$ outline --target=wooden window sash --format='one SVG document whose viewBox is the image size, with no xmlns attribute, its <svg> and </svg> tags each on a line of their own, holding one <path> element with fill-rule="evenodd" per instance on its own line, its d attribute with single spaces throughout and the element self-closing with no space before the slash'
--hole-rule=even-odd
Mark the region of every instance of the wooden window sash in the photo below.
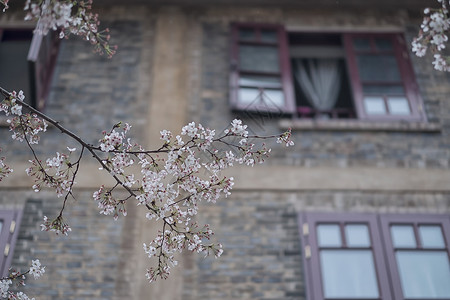
<svg viewBox="0 0 450 300">
<path fill-rule="evenodd" d="M 405 45 L 404 39 L 401 34 L 396 34 L 388 33 L 384 34 L 380 33 L 345 33 L 343 36 L 344 47 L 346 52 L 347 62 L 350 78 L 351 86 L 353 91 L 355 108 L 357 113 L 358 119 L 363 120 L 391 121 L 395 120 L 416 121 L 427 121 L 423 109 L 422 101 L 414 75 L 413 69 Z M 401 85 L 405 92 L 405 97 L 408 102 L 410 110 L 410 115 L 370 115 L 365 112 L 364 103 L 363 104 L 364 94 L 362 88 L 363 83 L 360 78 L 356 58 L 356 54 L 368 54 L 379 55 L 388 53 L 394 54 L 397 62 L 401 78 Z M 368 38 L 371 44 L 372 50 L 356 52 L 353 46 L 353 40 L 358 37 Z M 393 51 L 383 51 L 375 50 L 374 45 L 374 39 L 378 37 L 389 39 L 393 44 Z M 386 109 L 388 109 L 386 96 L 383 96 Z M 389 85 L 390 83 L 383 84 L 381 85 Z M 371 84 L 376 84 L 376 82 L 371 82 Z"/>
<path fill-rule="evenodd" d="M 30 84 L 32 93 L 33 105 L 36 108 L 41 111 L 45 109 L 46 100 L 50 91 L 50 85 L 55 66 L 59 48 L 60 40 L 56 32 L 51 32 L 46 35 L 34 34 L 28 54 L 28 59 L 30 67 Z"/>
<path fill-rule="evenodd" d="M 292 80 L 288 50 L 287 37 L 284 27 L 279 25 L 267 24 L 237 23 L 232 25 L 231 34 L 232 39 L 231 54 L 230 89 L 230 103 L 233 109 L 240 110 L 248 110 L 258 112 L 272 111 L 281 110 L 281 113 L 288 113 L 290 114 L 295 112 L 295 107 Z M 239 102 L 238 95 L 240 86 L 247 87 L 247 85 L 239 85 L 239 80 L 241 75 L 257 75 L 277 77 L 280 79 L 281 87 L 276 90 L 282 90 L 284 97 L 284 105 L 280 107 L 270 107 L 266 105 L 251 104 L 251 106 Z M 239 62 L 239 45 L 270 46 L 277 47 L 279 60 L 280 72 L 263 72 L 247 70 L 241 70 Z M 239 31 L 241 28 L 253 30 L 256 34 L 256 40 L 239 40 Z M 277 42 L 261 41 L 261 32 L 266 29 L 275 31 L 277 36 Z M 250 86 L 253 88 L 258 89 L 262 92 L 266 90 L 275 89 L 269 85 L 260 87 Z"/>
<path fill-rule="evenodd" d="M 3 222 L 2 227 L 0 234 L 0 276 L 4 277 L 9 275 L 9 268 L 11 265 L 13 257 L 15 247 L 19 232 L 19 227 L 22 215 L 22 210 L 13 211 L 15 210 L 0 210 L 0 220 Z"/>
</svg>

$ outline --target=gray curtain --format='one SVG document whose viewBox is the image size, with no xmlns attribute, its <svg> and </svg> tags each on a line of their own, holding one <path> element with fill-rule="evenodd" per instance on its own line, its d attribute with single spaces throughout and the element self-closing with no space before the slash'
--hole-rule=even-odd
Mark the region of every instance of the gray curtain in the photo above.
<svg viewBox="0 0 450 300">
<path fill-rule="evenodd" d="M 301 59 L 297 59 L 297 69 L 295 73 L 295 77 L 297 82 L 301 88 L 310 104 L 317 110 L 330 110 L 335 106 L 340 88 L 341 84 L 341 74 L 339 66 L 339 59 L 326 59 L 310 59 L 302 61 Z"/>
</svg>

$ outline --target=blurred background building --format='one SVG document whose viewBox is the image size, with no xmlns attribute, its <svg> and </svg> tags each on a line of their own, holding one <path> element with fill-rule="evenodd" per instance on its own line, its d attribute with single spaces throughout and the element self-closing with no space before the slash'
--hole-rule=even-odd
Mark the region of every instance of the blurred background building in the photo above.
<svg viewBox="0 0 450 300">
<path fill-rule="evenodd" d="M 168 129 L 177 133 L 184 124 L 193 121 L 221 131 L 237 116 L 247 124 L 251 133 L 269 135 L 291 128 L 296 145 L 290 149 L 272 143 L 272 157 L 262 166 L 231 169 L 236 182 L 232 196 L 201 208 L 197 221 L 210 223 L 216 232 L 215 238 L 224 245 L 224 255 L 217 260 L 189 253 L 181 255 L 179 265 L 168 280 L 149 285 L 143 275 L 151 264 L 142 252 L 142 243 L 150 241 L 158 228 L 145 220 L 144 213 L 130 202 L 127 217 L 117 220 L 99 215 L 91 194 L 102 184 L 111 184 L 93 161 L 86 160 L 77 182 L 76 201 L 71 201 L 64 216 L 74 230 L 67 238 L 39 231 L 43 216 L 56 217 L 63 203 L 50 190 L 35 194 L 31 189 L 32 182 L 24 173 L 30 154 L 25 145 L 12 141 L 4 118 L 0 130 L 2 153 L 15 170 L 0 186 L 2 272 L 10 266 L 26 268 L 32 258 L 39 258 L 46 267 L 45 277 L 28 281 L 25 291 L 38 299 L 309 299 L 450 299 L 449 245 L 450 241 L 450 92 L 449 75 L 433 70 L 431 54 L 421 60 L 412 54 L 410 44 L 420 27 L 423 7 L 435 5 L 434 1 L 410 0 L 315 0 L 233 0 L 97 1 L 93 5 L 104 25 L 111 28 L 112 43 L 120 47 L 112 60 L 94 54 L 89 44 L 76 38 L 59 42 L 50 36 L 32 43 L 32 24 L 24 22 L 21 7 L 13 8 L 0 16 L 0 85 L 8 90 L 24 89 L 30 102 L 91 143 L 96 143 L 103 132 L 119 121 L 132 123 L 132 137 L 149 148 L 159 147 L 159 130 Z M 37 149 L 42 158 L 76 145 L 51 127 Z"/>
</svg>

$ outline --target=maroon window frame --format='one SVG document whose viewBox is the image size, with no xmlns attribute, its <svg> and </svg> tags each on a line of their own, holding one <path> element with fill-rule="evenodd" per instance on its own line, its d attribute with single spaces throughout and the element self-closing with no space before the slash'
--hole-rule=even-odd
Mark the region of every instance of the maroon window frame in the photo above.
<svg viewBox="0 0 450 300">
<path fill-rule="evenodd" d="M 425 121 L 425 117 L 421 104 L 422 102 L 416 81 L 415 80 L 414 73 L 405 44 L 404 37 L 399 33 L 346 33 L 342 35 L 346 54 L 351 85 L 353 90 L 354 102 L 358 118 L 366 120 L 379 120 L 384 121 L 395 120 L 418 121 Z M 396 115 L 390 114 L 387 102 L 387 94 L 380 93 L 375 95 L 383 98 L 385 108 L 388 113 L 384 115 L 371 115 L 367 113 L 364 107 L 364 98 L 363 85 L 373 85 L 386 86 L 393 85 L 402 86 L 404 91 L 404 95 L 408 102 L 410 113 L 409 115 Z M 396 82 L 390 81 L 363 81 L 358 71 L 357 56 L 366 54 L 371 56 L 386 55 L 394 55 L 396 60 L 401 79 Z M 353 42 L 358 38 L 368 39 L 370 43 L 370 49 L 364 50 L 355 49 Z M 375 40 L 380 38 L 389 41 L 393 44 L 393 49 L 389 50 L 381 50 L 375 46 Z"/>
<path fill-rule="evenodd" d="M 380 215 L 368 213 L 299 213 L 299 229 L 303 250 L 303 260 L 305 276 L 306 295 L 308 300 L 324 300 L 320 263 L 319 254 L 320 248 L 318 244 L 316 227 L 320 224 L 339 224 L 341 227 L 341 235 L 344 236 L 343 231 L 343 226 L 347 224 L 367 224 L 369 227 L 369 233 L 371 238 L 373 254 L 379 287 L 379 300 L 394 299 L 402 300 L 406 299 L 403 294 L 399 272 L 395 255 L 396 250 L 420 251 L 425 249 L 421 246 L 418 230 L 419 226 L 424 225 L 431 225 L 440 226 L 444 238 L 445 248 L 440 247 L 435 249 L 427 247 L 427 251 L 437 250 L 441 251 L 445 250 L 450 258 L 450 216 L 446 215 L 426 214 L 384 214 Z M 389 227 L 393 225 L 410 225 L 414 227 L 414 232 L 417 245 L 415 248 L 394 248 Z M 345 242 L 340 250 L 346 248 Z"/>
<path fill-rule="evenodd" d="M 345 224 L 364 224 L 368 226 L 371 243 L 371 247 L 357 248 L 353 247 L 350 249 L 370 249 L 372 251 L 379 292 L 379 297 L 374 299 L 392 300 L 388 278 L 384 264 L 383 249 L 380 240 L 380 233 L 377 229 L 377 219 L 375 215 L 371 214 L 341 214 L 319 213 L 302 213 L 299 217 L 299 223 L 302 243 L 304 251 L 303 260 L 305 268 L 305 275 L 307 291 L 307 299 L 311 300 L 328 299 L 324 297 L 319 255 L 320 249 L 315 228 L 321 224 L 340 224 L 343 246 L 335 249 L 349 249 L 346 244 L 343 232 Z M 328 247 L 325 249 L 334 249 Z"/>
<path fill-rule="evenodd" d="M 426 117 L 423 110 L 422 102 L 410 60 L 404 37 L 401 33 L 341 33 L 345 52 L 348 72 L 353 96 L 354 107 L 357 120 L 376 121 L 421 121 L 426 122 Z M 248 103 L 240 103 L 239 96 L 240 78 L 244 75 L 271 75 L 280 78 L 284 95 L 284 105 L 280 108 L 282 112 L 291 114 L 296 113 L 301 117 L 311 118 L 317 114 L 311 110 L 305 111 L 305 107 L 298 107 L 295 100 L 287 34 L 283 25 L 244 23 L 232 24 L 231 37 L 231 45 L 230 99 L 231 107 L 237 110 L 266 111 L 272 109 L 265 104 L 252 103 L 249 107 Z M 357 58 L 358 54 L 378 55 L 389 54 L 394 56 L 397 64 L 401 79 L 396 82 L 363 82 L 358 71 Z M 383 98 L 384 104 L 387 114 L 369 114 L 365 111 L 363 85 L 377 85 L 384 86 L 393 85 L 402 86 L 404 93 L 400 95 L 388 95 L 392 97 L 405 97 L 411 114 L 390 114 L 387 94 L 382 92 L 376 95 Z M 239 59 L 239 49 L 242 45 L 265 46 L 277 47 L 281 72 L 273 74 L 269 74 L 262 72 L 251 72 L 241 69 L 241 63 Z M 364 51 L 356 50 L 353 46 L 353 41 L 357 38 L 365 38 L 371 41 L 371 49 Z M 277 31 L 277 42 L 269 42 L 261 40 L 261 32 L 266 29 Z M 374 40 L 379 38 L 386 39 L 392 42 L 393 50 L 381 50 L 375 47 Z M 239 33 L 240 29 L 253 30 L 255 34 L 255 38 L 251 40 L 240 38 Z M 249 86 L 259 89 L 262 94 L 265 89 L 270 89 L 270 85 Z M 332 110 L 329 114 L 332 118 L 340 118 L 339 112 Z M 343 116 L 350 118 L 354 116 L 345 111 Z"/>
<path fill-rule="evenodd" d="M 381 228 L 383 233 L 386 250 L 387 266 L 392 277 L 394 283 L 392 286 L 395 299 L 406 299 L 403 294 L 399 271 L 397 267 L 397 261 L 394 253 L 399 250 L 418 251 L 431 251 L 435 250 L 440 251 L 446 251 L 450 258 L 450 251 L 449 247 L 450 239 L 450 218 L 446 215 L 408 215 L 384 215 L 380 216 L 380 220 Z M 390 228 L 393 225 L 409 225 L 413 226 L 415 239 L 417 244 L 415 248 L 394 248 Z M 419 237 L 418 228 L 422 225 L 433 225 L 441 227 L 445 245 L 445 248 L 424 248 L 421 243 L 421 239 Z M 438 298 L 443 300 L 446 298 Z M 422 299 L 414 298 L 420 300 Z"/>
<path fill-rule="evenodd" d="M 0 233 L 0 276 L 3 277 L 10 275 L 8 271 L 12 261 L 15 246 L 19 232 L 19 227 L 22 215 L 22 210 L 0 210 L 0 220 L 2 223 L 2 227 Z"/>
<path fill-rule="evenodd" d="M 283 26 L 270 24 L 262 24 L 240 23 L 232 25 L 231 38 L 232 42 L 231 53 L 230 92 L 230 100 L 232 108 L 237 110 L 262 111 L 280 111 L 284 113 L 294 113 L 295 107 L 292 80 L 288 51 L 287 36 Z M 278 51 L 279 72 L 268 72 L 244 70 L 242 67 L 242 63 L 239 58 L 240 46 L 273 47 Z M 269 83 L 265 84 L 252 84 L 246 85 L 240 84 L 240 78 L 245 75 L 250 76 L 258 76 L 276 78 L 280 80 L 281 86 L 278 85 L 274 86 Z M 265 91 L 271 89 L 282 90 L 284 97 L 284 104 L 275 106 L 268 105 L 262 100 L 262 96 Z M 251 104 L 239 102 L 239 87 L 259 89 L 259 96 L 254 99 L 261 98 L 261 101 L 253 101 Z M 274 31 L 276 34 L 276 40 L 272 41 L 264 40 L 261 33 L 265 30 Z M 249 30 L 254 32 L 254 38 L 246 39 L 240 38 L 239 30 Z"/>
<path fill-rule="evenodd" d="M 56 63 L 60 43 L 60 39 L 57 32 L 51 31 L 46 35 L 34 34 L 28 54 L 28 58 L 30 69 L 29 77 L 32 95 L 31 96 L 34 101 L 33 106 L 39 110 L 44 110 L 46 101 L 50 90 L 51 81 Z"/>
</svg>

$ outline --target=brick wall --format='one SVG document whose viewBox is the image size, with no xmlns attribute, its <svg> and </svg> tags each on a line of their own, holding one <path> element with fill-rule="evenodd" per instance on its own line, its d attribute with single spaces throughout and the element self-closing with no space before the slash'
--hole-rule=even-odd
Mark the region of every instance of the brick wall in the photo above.
<svg viewBox="0 0 450 300">
<path fill-rule="evenodd" d="M 448 87 L 449 74 L 434 71 L 429 57 L 424 59 L 414 57 L 411 53 L 411 58 L 416 74 L 428 121 L 440 124 L 442 130 L 436 133 L 424 132 L 344 131 L 295 131 L 294 138 L 296 145 L 293 149 L 276 148 L 268 163 L 314 167 L 318 166 L 349 167 L 369 166 L 374 167 L 427 168 L 437 168 L 448 169 L 450 162 L 450 141 L 449 137 L 450 115 L 450 106 L 446 100 L 446 96 L 450 91 Z M 225 22 L 218 16 L 216 21 L 210 16 L 203 24 L 202 75 L 202 97 L 195 119 L 217 129 L 223 129 L 230 120 L 238 116 L 248 123 L 251 130 L 263 134 L 277 133 L 281 131 L 278 125 L 279 116 L 266 118 L 261 116 L 250 116 L 245 113 L 236 114 L 231 112 L 228 105 L 229 97 L 228 73 L 230 68 L 229 52 L 230 42 L 230 22 L 240 20 L 231 18 Z M 327 23 L 337 22 L 340 27 L 347 28 L 356 22 L 355 15 L 337 13 Z M 412 40 L 418 29 L 414 25 L 417 20 L 408 20 L 404 28 L 408 43 Z M 261 13 L 257 22 L 277 22 L 284 24 L 282 20 L 272 20 Z M 298 20 L 305 30 L 309 29 L 304 23 Z M 292 20 L 289 26 L 296 27 Z M 312 23 L 310 29 L 318 24 Z M 360 22 L 364 23 L 365 19 L 361 18 Z"/>
</svg>

